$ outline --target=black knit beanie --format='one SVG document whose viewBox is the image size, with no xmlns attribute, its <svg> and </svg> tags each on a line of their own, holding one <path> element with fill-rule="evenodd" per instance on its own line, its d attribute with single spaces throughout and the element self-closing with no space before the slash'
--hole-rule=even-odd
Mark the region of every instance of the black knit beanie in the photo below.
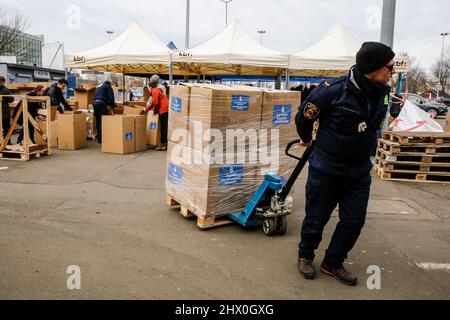
<svg viewBox="0 0 450 320">
<path fill-rule="evenodd" d="M 357 54 L 356 59 L 356 68 L 363 74 L 369 74 L 376 71 L 389 63 L 395 56 L 395 54 L 392 49 L 388 46 L 384 44 L 377 42 L 365 42 Z"/>
</svg>

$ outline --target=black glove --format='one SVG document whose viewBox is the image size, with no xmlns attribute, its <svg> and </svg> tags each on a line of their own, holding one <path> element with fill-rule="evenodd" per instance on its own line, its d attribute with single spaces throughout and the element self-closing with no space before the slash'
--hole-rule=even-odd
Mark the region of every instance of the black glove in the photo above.
<svg viewBox="0 0 450 320">
<path fill-rule="evenodd" d="M 68 106 L 64 108 L 66 109 L 64 110 L 69 111 L 73 111 L 73 109 L 69 106 Z"/>
<path fill-rule="evenodd" d="M 62 108 L 60 107 L 58 107 L 57 110 L 60 114 L 64 114 L 64 112 Z"/>
</svg>

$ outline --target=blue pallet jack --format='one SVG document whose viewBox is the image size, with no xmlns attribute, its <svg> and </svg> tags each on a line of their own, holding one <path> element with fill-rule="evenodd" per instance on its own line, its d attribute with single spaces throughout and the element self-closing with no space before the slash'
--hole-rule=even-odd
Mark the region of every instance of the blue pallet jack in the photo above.
<svg viewBox="0 0 450 320">
<path fill-rule="evenodd" d="M 282 177 L 273 173 L 267 173 L 261 185 L 246 206 L 241 212 L 237 212 L 230 214 L 229 219 L 245 227 L 253 227 L 262 224 L 262 228 L 265 235 L 272 236 L 276 234 L 283 235 L 287 232 L 287 217 L 292 207 L 293 199 L 288 196 L 293 186 L 306 164 L 314 146 L 314 144 L 306 149 L 301 158 L 294 155 L 289 152 L 294 145 L 300 143 L 300 140 L 296 140 L 289 143 L 285 151 L 286 155 L 299 161 L 293 172 L 287 181 Z"/>
</svg>

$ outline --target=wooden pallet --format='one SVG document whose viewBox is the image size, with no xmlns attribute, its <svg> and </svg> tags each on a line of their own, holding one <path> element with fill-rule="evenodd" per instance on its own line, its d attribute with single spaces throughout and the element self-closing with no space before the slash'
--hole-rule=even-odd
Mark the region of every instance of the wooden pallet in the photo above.
<svg viewBox="0 0 450 320">
<path fill-rule="evenodd" d="M 397 170 L 403 170 L 420 172 L 431 173 L 450 173 L 450 163 L 432 163 L 410 162 L 405 162 L 401 161 L 397 162 L 388 161 L 378 158 L 375 159 L 375 164 L 380 167 L 388 171 Z"/>
<path fill-rule="evenodd" d="M 434 154 L 439 154 L 450 155 L 450 143 L 437 144 L 431 143 L 415 143 L 403 144 L 382 139 L 380 139 L 378 143 L 378 147 L 391 154 L 408 153 Z"/>
<path fill-rule="evenodd" d="M 381 180 L 386 181 L 416 182 L 417 183 L 429 183 L 450 184 L 450 173 L 437 173 L 433 172 L 428 173 L 412 171 L 404 170 L 390 170 L 376 165 L 375 168 L 376 173 L 380 178 Z"/>
<path fill-rule="evenodd" d="M 429 154 L 418 152 L 409 152 L 393 153 L 380 148 L 377 149 L 376 157 L 389 162 L 411 162 L 427 164 L 440 163 L 440 164 L 445 163 L 450 163 L 450 154 L 446 153 Z"/>
<path fill-rule="evenodd" d="M 401 144 L 429 143 L 438 144 L 450 143 L 450 133 L 416 133 L 394 132 L 389 131 L 384 134 L 384 139 L 393 142 L 397 142 Z"/>
<path fill-rule="evenodd" d="M 26 157 L 24 153 L 20 151 L 4 151 L 0 153 L 0 158 L 1 160 L 22 161 L 30 161 Z M 36 159 L 42 157 L 40 156 L 48 155 L 48 150 L 38 150 L 29 153 L 29 158 L 31 159 L 35 158 Z"/>
<path fill-rule="evenodd" d="M 188 206 L 182 204 L 174 198 L 168 194 L 167 199 L 167 205 L 172 208 L 180 206 L 180 213 L 183 217 L 188 218 L 197 218 L 197 226 L 202 230 L 210 229 L 228 225 L 235 223 L 230 220 L 225 216 L 221 217 L 207 216 L 209 217 L 200 216 L 196 216 L 193 210 L 189 209 Z"/>
</svg>

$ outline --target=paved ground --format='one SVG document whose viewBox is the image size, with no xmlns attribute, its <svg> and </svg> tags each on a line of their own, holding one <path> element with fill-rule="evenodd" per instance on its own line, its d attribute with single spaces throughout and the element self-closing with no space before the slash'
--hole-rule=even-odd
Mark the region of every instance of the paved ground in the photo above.
<svg viewBox="0 0 450 320">
<path fill-rule="evenodd" d="M 88 149 L 72 152 L 56 151 L 54 155 L 25 163 L 1 161 L 0 167 L 9 167 L 0 171 L 0 299 L 259 299 L 450 299 L 450 291 L 450 256 L 450 186 L 383 182 L 375 177 L 368 221 L 358 244 L 349 256 L 348 268 L 360 275 L 360 285 L 354 288 L 344 286 L 322 274 L 315 281 L 307 281 L 297 276 L 296 259 L 300 223 L 303 217 L 305 175 L 298 181 L 296 195 L 296 211 L 288 218 L 289 228 L 286 237 L 266 238 L 259 229 L 245 230 L 236 225 L 203 232 L 198 230 L 193 220 L 184 220 L 176 211 L 167 208 L 165 202 L 165 153 L 149 152 L 125 156 L 103 155 L 94 143 Z M 81 291 L 69 291 L 66 286 L 68 265 L 81 266 Z M 378 264 L 382 271 L 381 290 L 367 290 L 367 267 Z M 316 263 L 320 262 L 337 220 L 334 216 L 327 228 Z M 428 269 L 417 266 L 424 263 L 435 263 L 444 265 L 422 265 Z"/>
</svg>

